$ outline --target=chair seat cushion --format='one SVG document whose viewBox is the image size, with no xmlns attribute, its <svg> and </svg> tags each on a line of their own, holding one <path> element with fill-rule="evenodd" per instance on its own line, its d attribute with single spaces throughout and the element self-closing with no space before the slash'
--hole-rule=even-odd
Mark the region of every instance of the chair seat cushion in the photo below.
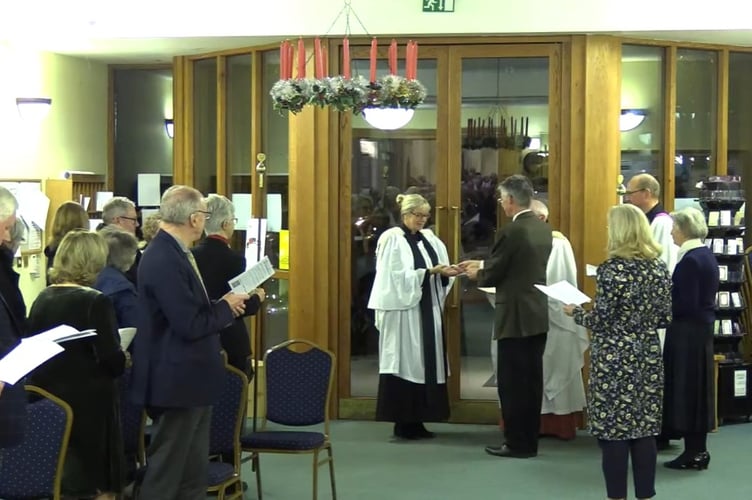
<svg viewBox="0 0 752 500">
<path fill-rule="evenodd" d="M 247 434 L 241 437 L 241 447 L 245 449 L 268 450 L 313 450 L 322 446 L 325 442 L 325 434 L 314 432 L 286 431 L 264 431 Z"/>
<path fill-rule="evenodd" d="M 208 468 L 208 485 L 209 487 L 218 485 L 230 479 L 234 474 L 234 468 L 231 464 L 220 462 L 210 461 Z"/>
</svg>

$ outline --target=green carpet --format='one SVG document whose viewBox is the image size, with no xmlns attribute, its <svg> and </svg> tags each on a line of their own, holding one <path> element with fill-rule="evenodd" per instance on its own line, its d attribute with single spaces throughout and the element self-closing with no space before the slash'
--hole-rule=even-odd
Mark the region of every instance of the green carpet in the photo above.
<svg viewBox="0 0 752 500">
<path fill-rule="evenodd" d="M 540 441 L 539 457 L 527 460 L 503 459 L 486 455 L 483 449 L 486 444 L 499 444 L 500 432 L 492 426 L 445 424 L 428 424 L 428 428 L 438 433 L 434 440 L 411 442 L 391 440 L 391 424 L 359 421 L 337 421 L 332 423 L 332 433 L 338 496 L 339 500 L 441 500 L 445 499 L 562 500 L 601 500 L 606 498 L 600 467 L 600 452 L 593 438 L 583 432 L 573 441 L 565 442 L 547 438 Z M 657 475 L 657 498 L 676 500 L 747 500 L 752 498 L 752 424 L 726 425 L 707 439 L 712 459 L 708 471 L 676 471 L 665 469 L 660 463 L 671 459 L 681 451 L 679 442 L 672 449 L 660 453 Z M 264 499 L 271 500 L 311 499 L 311 456 L 265 455 L 260 458 Z M 320 470 L 319 500 L 331 499 L 327 468 L 323 466 Z M 249 464 L 245 464 L 242 474 L 249 487 L 244 499 L 256 499 L 255 480 Z M 630 498 L 634 498 L 630 480 Z"/>
</svg>

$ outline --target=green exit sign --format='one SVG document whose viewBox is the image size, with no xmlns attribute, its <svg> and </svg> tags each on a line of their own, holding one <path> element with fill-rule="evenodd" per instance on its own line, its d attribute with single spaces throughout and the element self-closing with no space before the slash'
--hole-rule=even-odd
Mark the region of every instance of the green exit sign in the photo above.
<svg viewBox="0 0 752 500">
<path fill-rule="evenodd" d="M 422 4 L 422 8 L 423 12 L 454 12 L 455 0 L 421 0 Z"/>
</svg>

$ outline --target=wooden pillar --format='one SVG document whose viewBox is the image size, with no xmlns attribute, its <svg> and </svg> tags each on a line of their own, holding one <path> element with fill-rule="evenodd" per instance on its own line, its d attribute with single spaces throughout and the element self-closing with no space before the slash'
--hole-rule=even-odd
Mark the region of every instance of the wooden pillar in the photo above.
<svg viewBox="0 0 752 500">
<path fill-rule="evenodd" d="M 585 264 L 600 264 L 606 257 L 607 235 L 607 213 L 610 207 L 617 203 L 617 180 L 620 170 L 620 141 L 619 122 L 621 94 L 621 45 L 618 39 L 610 36 L 573 36 L 570 46 L 564 50 L 564 57 L 569 59 L 568 70 L 563 72 L 564 82 L 563 113 L 566 119 L 562 143 L 569 145 L 564 149 L 562 161 L 569 178 L 568 182 L 563 182 L 560 209 L 564 212 L 561 219 L 564 232 L 570 237 L 575 253 L 584 292 L 593 297 L 595 290 L 595 280 L 584 276 Z"/>
<path fill-rule="evenodd" d="M 289 211 L 290 236 L 289 313 L 289 337 L 308 339 L 325 348 L 336 350 L 337 298 L 339 293 L 338 278 L 338 254 L 337 227 L 339 204 L 339 194 L 337 186 L 332 180 L 337 178 L 336 167 L 331 165 L 331 160 L 336 158 L 331 149 L 330 137 L 337 137 L 329 131 L 335 117 L 327 108 L 308 106 L 296 115 L 290 115 L 289 126 Z M 309 59 L 307 70 L 308 75 L 313 75 L 313 58 Z M 312 43 L 306 43 L 307 51 L 312 51 Z"/>
<path fill-rule="evenodd" d="M 186 56 L 178 56 L 173 59 L 173 114 L 174 126 L 173 149 L 173 184 L 193 185 L 193 138 L 192 134 L 193 108 L 192 98 L 193 92 L 193 72 L 192 63 Z"/>
</svg>

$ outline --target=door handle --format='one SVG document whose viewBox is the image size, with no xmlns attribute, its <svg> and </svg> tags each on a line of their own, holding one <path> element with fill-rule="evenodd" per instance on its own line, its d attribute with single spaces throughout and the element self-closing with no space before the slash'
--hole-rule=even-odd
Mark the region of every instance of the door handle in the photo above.
<svg viewBox="0 0 752 500">
<path fill-rule="evenodd" d="M 434 215 L 435 222 L 434 226 L 435 230 L 435 234 L 440 238 L 441 237 L 440 226 L 440 213 L 442 210 L 446 210 L 446 207 L 442 206 L 436 206 L 435 209 L 435 217 Z"/>
</svg>

